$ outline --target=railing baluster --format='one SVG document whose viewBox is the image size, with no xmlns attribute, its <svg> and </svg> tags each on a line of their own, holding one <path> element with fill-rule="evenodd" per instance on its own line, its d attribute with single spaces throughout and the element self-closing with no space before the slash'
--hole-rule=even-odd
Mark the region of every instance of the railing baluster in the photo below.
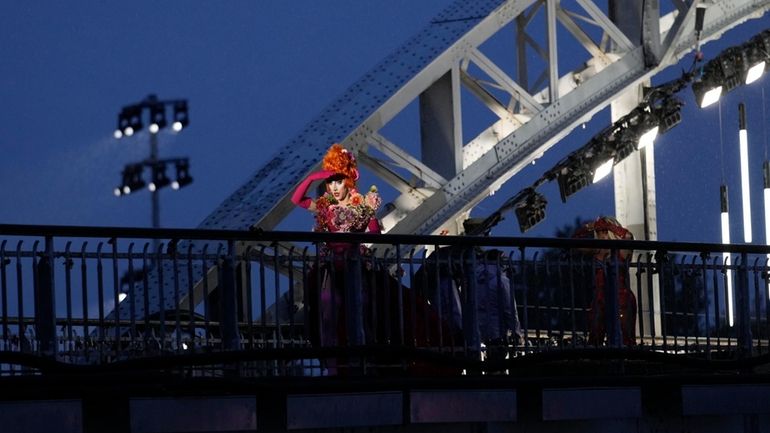
<svg viewBox="0 0 770 433">
<path fill-rule="evenodd" d="M 130 347 L 134 346 L 137 340 L 136 313 L 136 302 L 135 279 L 135 270 L 133 262 L 133 254 L 134 242 L 130 242 L 127 252 L 128 252 L 128 289 L 127 298 L 129 302 L 130 339 L 129 344 Z M 141 272 L 146 273 L 145 268 Z"/>
<path fill-rule="evenodd" d="M 275 323 L 274 331 L 274 338 L 273 347 L 282 347 L 282 342 L 279 305 L 281 299 L 280 292 L 280 267 L 279 246 L 277 243 L 273 245 L 273 258 L 274 302 L 275 309 L 273 314 Z"/>
<path fill-rule="evenodd" d="M 434 277 L 432 283 L 427 283 L 427 275 L 425 275 L 425 286 L 427 290 L 435 294 L 435 301 L 437 308 L 437 313 L 438 323 L 436 324 L 437 330 L 439 348 L 443 350 L 444 342 L 443 330 L 441 324 L 444 319 L 444 304 L 448 305 L 453 301 L 450 299 L 444 302 L 442 298 L 441 269 L 441 257 L 440 250 L 438 245 L 434 245 L 434 251 L 432 255 L 434 258 Z M 451 252 L 446 258 L 447 262 L 448 276 L 454 282 L 457 277 L 453 276 L 451 250 L 445 250 Z M 426 315 L 424 319 L 426 329 L 430 330 L 432 327 L 430 322 L 430 318 Z M 456 350 L 452 340 L 450 343 L 452 354 Z M 456 290 L 454 284 L 450 284 L 450 290 Z M 448 336 L 453 340 L 454 331 Z M 429 285 L 432 284 L 432 291 Z M 462 308 L 465 308 L 464 302 Z M 451 312 L 446 313 L 451 314 Z"/>
<path fill-rule="evenodd" d="M 286 309 L 288 317 L 289 332 L 288 336 L 289 340 L 289 346 L 293 348 L 295 340 L 295 322 L 294 317 L 295 299 L 294 294 L 295 290 L 294 271 L 294 252 L 295 246 L 292 245 L 289 251 L 287 264 L 288 284 L 288 299 Z M 248 261 L 247 264 L 247 284 L 250 284 L 250 266 Z M 249 310 L 249 322 L 251 322 L 250 308 Z M 251 304 L 249 295 L 249 305 Z"/>
<path fill-rule="evenodd" d="M 210 322 L 211 315 L 210 308 L 210 299 L 209 280 L 208 273 L 209 275 L 208 256 L 207 258 L 208 250 L 208 244 L 205 244 L 201 252 L 201 278 L 203 281 L 203 291 L 202 298 L 203 296 L 204 314 L 204 344 L 207 350 L 210 345 L 210 335 L 211 337 Z"/>
<path fill-rule="evenodd" d="M 751 356 L 753 344 L 752 339 L 750 311 L 749 289 L 748 266 L 748 257 L 746 252 L 740 253 L 740 264 L 738 268 L 738 278 L 739 282 L 736 286 L 736 308 L 739 332 L 738 337 L 739 354 L 742 358 Z"/>
<path fill-rule="evenodd" d="M 522 331 L 526 342 L 528 339 L 529 331 L 528 308 L 528 286 L 525 253 L 525 247 L 518 247 L 521 255 L 520 264 L 520 270 L 522 289 L 523 309 L 522 307 L 523 317 L 523 322 Z M 526 350 L 527 344 L 525 343 L 524 350 Z"/>
<path fill-rule="evenodd" d="M 577 343 L 577 311 L 575 301 L 575 270 L 574 266 L 575 262 L 573 258 L 575 255 L 572 250 L 567 250 L 567 266 L 569 278 L 569 293 L 570 319 L 570 323 L 572 334 L 572 348 L 574 349 Z"/>
<path fill-rule="evenodd" d="M 71 270 L 73 263 L 70 252 L 71 241 L 67 241 L 65 248 L 64 262 L 65 274 L 65 285 L 66 319 L 66 351 L 68 354 L 72 354 L 74 341 L 73 342 L 72 315 L 72 291 Z"/>
<path fill-rule="evenodd" d="M 710 318 L 708 304 L 709 306 L 708 288 L 707 267 L 708 253 L 700 253 L 701 263 L 701 268 L 703 284 L 704 317 L 705 323 L 706 351 L 706 359 L 711 359 L 711 335 Z"/>
<path fill-rule="evenodd" d="M 635 278 L 638 296 L 637 303 L 638 332 L 640 344 L 644 346 L 644 339 L 645 335 L 644 326 L 644 320 L 643 307 L 644 303 L 642 279 L 642 272 L 641 262 L 643 254 L 639 254 L 635 263 L 636 272 L 635 273 Z M 651 299 L 647 299 L 647 301 L 651 306 L 652 302 Z M 629 274 L 629 284 L 630 282 L 630 272 Z M 630 270 L 630 263 L 629 268 Z"/>
<path fill-rule="evenodd" d="M 163 242 L 158 244 L 154 254 L 155 268 L 157 269 L 158 277 L 158 304 L 159 335 L 160 351 L 162 354 L 166 349 L 166 316 L 165 287 L 165 275 L 164 271 L 162 250 L 164 246 Z"/>
<path fill-rule="evenodd" d="M 8 240 L 3 240 L 0 244 L 0 302 L 2 302 L 2 328 L 3 350 L 9 350 L 9 328 L 8 305 L 7 269 L 7 266 L 10 261 L 6 257 L 5 247 Z"/>
<path fill-rule="evenodd" d="M 401 254 L 401 244 L 396 244 L 395 247 L 396 260 L 395 267 L 395 271 L 397 279 L 397 284 L 396 288 L 397 292 L 397 303 L 399 340 L 400 344 L 405 344 L 405 335 L 404 304 L 403 294 L 404 288 L 402 283 Z M 360 265 L 359 267 L 359 271 L 360 273 Z"/>
<path fill-rule="evenodd" d="M 417 298 L 414 286 L 412 282 L 414 278 L 414 272 L 413 259 L 415 250 L 411 247 L 408 258 L 409 275 L 410 311 L 409 325 L 412 335 L 410 346 L 419 346 L 417 335 L 417 311 L 418 307 L 417 302 Z M 426 298 L 421 298 L 421 306 L 424 316 L 430 316 L 430 311 L 428 307 Z M 425 338 L 426 340 L 425 345 L 429 339 L 429 328 L 425 328 L 426 333 Z M 439 328 L 443 325 L 439 320 Z"/>
<path fill-rule="evenodd" d="M 143 316 L 145 325 L 143 335 L 143 350 L 146 354 L 150 353 L 151 328 L 149 325 L 150 321 L 149 280 L 149 271 L 151 268 L 151 264 L 152 257 L 148 258 L 148 251 L 150 246 L 150 242 L 145 242 L 142 253 L 142 266 L 145 271 L 143 273 L 142 283 L 143 299 Z"/>
<path fill-rule="evenodd" d="M 176 350 L 177 354 L 183 351 L 182 342 L 181 319 L 181 296 L 179 282 L 178 252 L 177 247 L 177 240 L 169 240 L 169 247 L 171 256 L 173 273 L 174 314 L 174 329 Z"/>
<path fill-rule="evenodd" d="M 761 337 L 759 322 L 761 318 L 760 305 L 761 301 L 759 273 L 757 271 L 759 257 L 756 257 L 751 269 L 754 283 L 754 303 L 755 319 L 752 319 L 752 315 L 749 316 L 750 322 L 750 328 L 752 331 L 752 341 L 753 339 L 754 333 L 753 329 L 756 329 L 757 337 Z M 761 339 L 758 339 L 756 349 L 761 355 L 763 349 Z"/>
<path fill-rule="evenodd" d="M 303 308 L 303 327 L 304 337 L 301 345 L 306 346 L 307 342 L 311 341 L 311 333 L 310 329 L 311 325 L 310 320 L 309 308 L 311 301 L 311 288 L 309 282 L 311 276 L 310 271 L 313 267 L 308 267 L 308 255 L 307 255 L 309 247 L 305 246 L 302 253 L 302 273 L 303 277 L 302 281 L 303 289 L 303 296 L 302 300 Z"/>
<path fill-rule="evenodd" d="M 717 265 L 720 261 L 719 257 L 714 257 L 713 262 L 713 269 L 712 274 L 713 278 L 714 298 L 714 319 L 715 332 L 717 340 L 717 346 L 721 348 L 720 314 L 719 291 L 720 286 L 718 283 L 719 279 L 717 270 L 720 270 L 723 276 L 725 275 L 724 264 Z M 723 277 L 723 281 L 724 283 L 726 277 Z"/>
<path fill-rule="evenodd" d="M 112 245 L 112 252 L 111 261 L 112 265 L 113 285 L 114 314 L 115 330 L 115 339 L 114 343 L 115 355 L 117 357 L 122 349 L 121 340 L 122 331 L 120 324 L 119 293 L 120 289 L 117 256 L 117 245 L 118 241 L 117 238 L 113 238 L 109 240 Z"/>
<path fill-rule="evenodd" d="M 104 347 L 106 343 L 106 333 L 104 307 L 104 286 L 103 273 L 102 254 L 103 242 L 99 242 L 97 246 L 97 289 L 98 311 L 98 321 L 99 325 L 98 336 L 98 342 L 100 359 L 104 360 Z"/>
<path fill-rule="evenodd" d="M 222 258 L 222 263 L 220 269 L 220 294 L 221 306 L 220 323 L 222 338 L 222 348 L 225 350 L 238 350 L 240 347 L 240 341 L 238 329 L 235 268 L 235 258 L 236 254 L 234 241 L 230 240 L 227 246 L 227 255 Z"/>
<path fill-rule="evenodd" d="M 91 341 L 89 325 L 89 306 L 88 301 L 89 297 L 88 290 L 88 275 L 86 261 L 86 251 L 88 242 L 83 242 L 80 256 L 81 264 L 80 268 L 81 274 L 82 306 L 83 328 L 83 354 L 87 356 Z"/>
<path fill-rule="evenodd" d="M 252 281 L 251 283 L 252 273 L 251 258 L 253 250 L 253 246 L 248 246 L 243 254 L 242 265 L 244 268 L 244 282 L 242 286 L 245 291 L 245 295 L 246 301 L 243 307 L 246 316 L 248 327 L 248 333 L 249 349 L 255 349 L 255 333 L 253 315 L 253 304 Z"/>
<path fill-rule="evenodd" d="M 187 280 L 187 285 L 186 289 L 187 293 L 187 301 L 188 317 L 187 326 L 189 337 L 190 350 L 194 352 L 198 348 L 196 344 L 196 331 L 195 308 L 196 304 L 195 300 L 194 285 L 194 269 L 192 256 L 193 244 L 191 241 L 188 246 L 186 258 Z"/>
</svg>

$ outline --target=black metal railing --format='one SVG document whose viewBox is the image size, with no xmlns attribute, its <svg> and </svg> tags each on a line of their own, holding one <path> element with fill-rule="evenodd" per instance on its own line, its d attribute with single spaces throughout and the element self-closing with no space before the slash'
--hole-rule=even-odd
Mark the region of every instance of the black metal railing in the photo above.
<svg viewBox="0 0 770 433">
<path fill-rule="evenodd" d="M 84 368 L 131 368 L 174 369 L 202 375 L 315 375 L 378 372 L 419 372 L 504 371 L 520 359 L 613 353 L 622 356 L 674 355 L 695 360 L 748 360 L 770 354 L 770 299 L 768 295 L 768 246 L 593 240 L 381 235 L 280 232 L 251 232 L 0 225 L 0 374 L 42 374 L 51 369 Z"/>
</svg>

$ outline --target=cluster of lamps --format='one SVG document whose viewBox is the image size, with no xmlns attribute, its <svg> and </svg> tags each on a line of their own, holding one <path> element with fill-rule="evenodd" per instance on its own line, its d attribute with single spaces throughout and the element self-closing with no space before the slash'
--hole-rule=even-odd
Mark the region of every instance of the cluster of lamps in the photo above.
<svg viewBox="0 0 770 433">
<path fill-rule="evenodd" d="M 147 160 L 142 162 L 127 164 L 122 171 L 122 183 L 113 190 L 115 196 L 129 195 L 146 187 L 151 192 L 155 192 L 169 185 L 173 190 L 178 190 L 192 183 L 193 179 L 189 172 L 189 160 L 186 158 L 174 158 L 168 159 L 158 160 L 154 162 Z M 169 164 L 175 165 L 176 176 L 174 180 L 171 180 L 166 173 L 166 169 Z M 152 178 L 149 183 L 146 183 L 143 177 L 144 166 L 150 169 Z"/>
<path fill-rule="evenodd" d="M 767 69 L 767 65 L 770 61 L 770 29 L 757 34 L 747 42 L 739 46 L 729 48 L 723 51 L 715 58 L 704 65 L 701 76 L 693 83 L 692 88 L 699 107 L 704 108 L 717 102 L 721 95 L 730 91 L 742 84 L 750 84 L 760 78 Z"/>
<path fill-rule="evenodd" d="M 152 134 L 156 134 L 161 130 L 168 126 L 168 121 L 166 115 L 166 105 L 173 106 L 171 129 L 175 132 L 180 132 L 189 125 L 188 109 L 186 100 L 159 101 L 155 95 L 151 95 L 140 103 L 123 107 L 118 117 L 117 127 L 113 134 L 116 139 L 124 137 L 130 137 L 142 130 L 144 125 L 142 115 L 145 110 L 149 111 L 149 122 L 148 131 Z"/>
<path fill-rule="evenodd" d="M 697 71 L 685 73 L 678 79 L 650 89 L 646 89 L 645 98 L 637 107 L 592 138 L 586 145 L 573 152 L 549 170 L 531 186 L 524 189 L 510 199 L 497 211 L 487 219 L 490 224 L 495 224 L 501 220 L 501 213 L 514 208 L 521 232 L 526 232 L 545 218 L 546 199 L 535 188 L 551 180 L 557 180 L 562 202 L 580 190 L 599 181 L 612 172 L 613 167 L 635 151 L 652 144 L 657 136 L 666 132 L 681 122 L 681 101 L 673 95 L 691 84 L 698 105 L 703 108 L 716 102 L 721 95 L 743 84 L 749 84 L 759 79 L 764 73 L 770 60 L 770 30 L 764 30 L 739 47 L 728 48 Z M 748 193 L 748 143 L 744 107 L 740 104 L 740 144 L 744 217 L 744 238 L 751 243 L 750 203 Z M 770 162 L 765 161 L 764 170 L 765 221 L 768 245 L 770 245 Z M 729 219 L 727 211 L 727 188 L 722 186 L 723 242 L 729 243 Z M 699 8 L 699 20 L 702 26 L 703 9 Z"/>
<path fill-rule="evenodd" d="M 681 111 L 682 102 L 673 95 L 691 81 L 692 74 L 684 74 L 681 78 L 654 88 L 648 89 L 644 100 L 633 110 L 593 137 L 587 144 L 570 154 L 549 170 L 531 186 L 523 190 L 506 203 L 498 212 L 513 208 L 521 231 L 526 232 L 545 218 L 545 208 L 548 202 L 543 195 L 537 192 L 536 188 L 546 182 L 556 180 L 558 184 L 562 202 L 580 190 L 599 181 L 611 173 L 614 166 L 622 161 L 636 151 L 652 144 L 657 136 L 666 132 L 681 122 Z"/>
</svg>

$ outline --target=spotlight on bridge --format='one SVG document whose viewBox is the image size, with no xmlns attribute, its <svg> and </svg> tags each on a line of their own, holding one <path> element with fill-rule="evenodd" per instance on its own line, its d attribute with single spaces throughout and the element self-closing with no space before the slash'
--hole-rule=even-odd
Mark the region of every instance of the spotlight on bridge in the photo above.
<svg viewBox="0 0 770 433">
<path fill-rule="evenodd" d="M 699 79 L 694 82 L 692 87 L 698 104 L 701 108 L 705 108 L 717 102 L 723 93 L 724 95 L 739 85 L 743 80 L 743 50 L 738 47 L 732 47 L 725 50 L 714 59 L 710 61 L 703 67 L 702 74 Z"/>
<path fill-rule="evenodd" d="M 745 58 L 744 63 L 746 65 L 745 84 L 750 84 L 759 79 L 764 73 L 767 68 L 767 63 L 770 62 L 770 29 L 762 32 L 751 39 L 744 46 L 744 54 Z"/>
<path fill-rule="evenodd" d="M 545 218 L 545 208 L 547 204 L 547 200 L 533 189 L 530 189 L 523 198 L 514 205 L 514 210 L 520 229 L 522 233 L 527 231 L 540 222 Z"/>
<path fill-rule="evenodd" d="M 599 181 L 611 173 L 614 162 L 614 156 L 606 146 L 600 146 L 592 149 L 590 145 L 578 153 L 570 156 L 565 164 L 560 164 L 556 169 L 556 175 L 562 202 L 566 202 L 567 198 L 589 185 Z M 595 138 L 592 142 L 596 142 Z"/>
<path fill-rule="evenodd" d="M 740 46 L 727 48 L 716 57 L 707 63 L 702 69 L 702 75 L 693 83 L 692 88 L 699 106 L 704 108 L 718 101 L 721 95 L 730 91 L 741 84 L 749 84 L 759 79 L 763 74 L 770 59 L 770 30 L 766 30 L 753 37 L 747 42 Z"/>
</svg>

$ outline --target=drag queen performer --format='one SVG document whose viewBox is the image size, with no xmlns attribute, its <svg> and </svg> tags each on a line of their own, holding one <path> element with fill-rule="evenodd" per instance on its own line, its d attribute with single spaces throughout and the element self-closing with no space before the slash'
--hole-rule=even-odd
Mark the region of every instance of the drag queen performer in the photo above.
<svg viewBox="0 0 770 433">
<path fill-rule="evenodd" d="M 381 200 L 374 186 L 365 194 L 359 193 L 356 187 L 359 173 L 354 155 L 339 144 L 333 144 L 323 158 L 322 170 L 311 174 L 299 184 L 291 198 L 293 203 L 315 214 L 315 232 L 334 232 L 381 233 L 380 226 L 375 214 L 381 204 Z M 349 323 L 346 318 L 346 301 L 356 288 L 351 284 L 349 260 L 355 254 L 368 255 L 368 249 L 362 245 L 347 243 L 328 242 L 319 246 L 320 269 L 312 268 L 308 276 L 309 298 L 307 302 L 313 346 L 344 346 L 348 344 Z M 368 266 L 362 266 L 361 290 L 364 307 L 364 321 L 363 326 L 366 339 L 371 341 L 373 334 L 366 307 L 371 299 L 371 289 L 364 283 L 370 280 Z M 306 195 L 314 181 L 323 181 L 325 186 L 324 193 L 314 200 Z"/>
</svg>

